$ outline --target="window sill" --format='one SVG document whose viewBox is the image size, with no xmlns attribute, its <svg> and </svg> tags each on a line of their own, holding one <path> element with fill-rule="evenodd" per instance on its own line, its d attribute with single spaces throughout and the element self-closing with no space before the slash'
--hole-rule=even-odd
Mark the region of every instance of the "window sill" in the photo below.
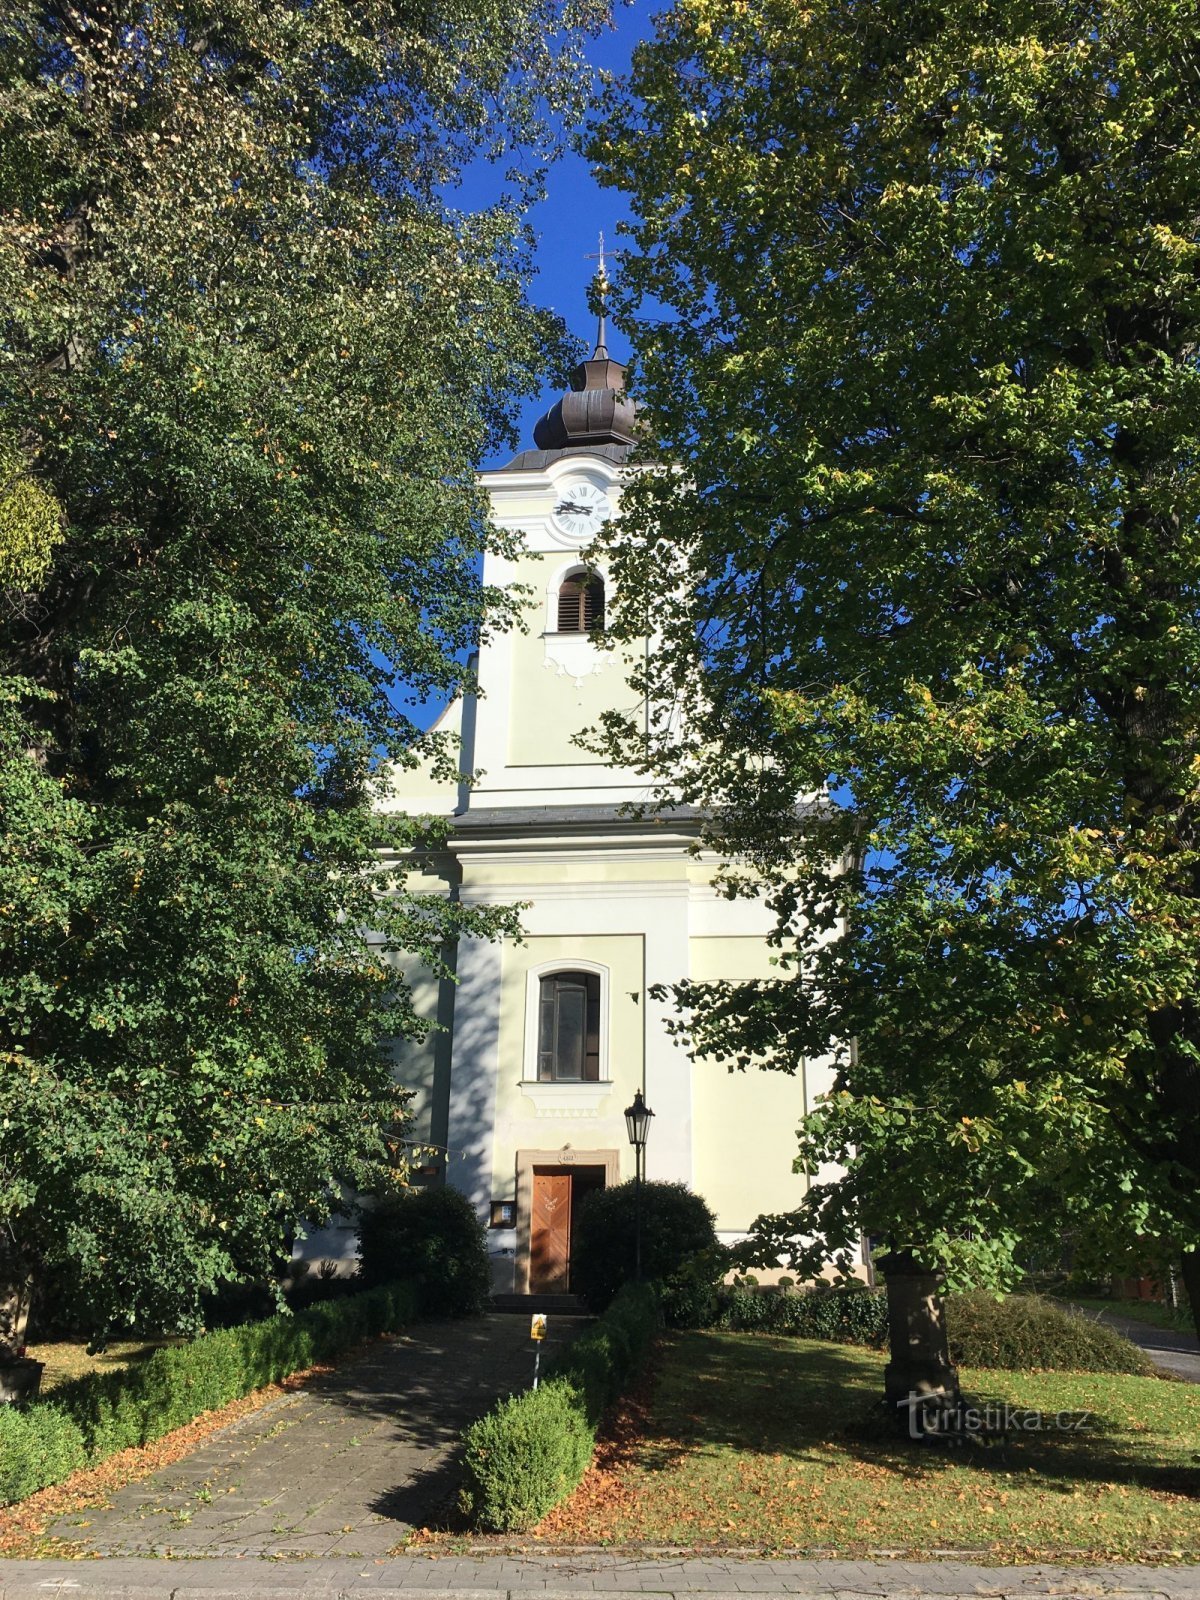
<svg viewBox="0 0 1200 1600">
<path fill-rule="evenodd" d="M 594 1115 L 613 1092 L 615 1086 L 611 1080 L 592 1082 L 543 1082 L 521 1079 L 520 1086 L 523 1096 L 532 1103 L 538 1116 L 557 1117 L 581 1117 Z"/>
</svg>

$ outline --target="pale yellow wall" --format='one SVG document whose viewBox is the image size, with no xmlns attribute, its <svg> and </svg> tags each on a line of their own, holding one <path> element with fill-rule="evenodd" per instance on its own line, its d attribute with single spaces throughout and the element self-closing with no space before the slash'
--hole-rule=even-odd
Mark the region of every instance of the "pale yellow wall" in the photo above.
<svg viewBox="0 0 1200 1600">
<path fill-rule="evenodd" d="M 716 1211 L 719 1230 L 745 1231 L 759 1214 L 786 1211 L 798 1205 L 806 1189 L 805 1180 L 791 1170 L 797 1151 L 796 1130 L 804 1110 L 804 1083 L 802 1066 L 794 1076 L 755 1070 L 730 1073 L 723 1062 L 703 1058 L 693 1063 L 693 1185 Z M 769 964 L 770 951 L 763 938 L 713 937 L 691 939 L 691 975 L 696 981 L 724 979 L 742 981 L 779 975 Z"/>
<path fill-rule="evenodd" d="M 392 775 L 392 799 L 411 814 L 448 815 L 457 807 L 459 790 L 457 781 L 434 777 L 429 760 L 421 760 L 415 767 L 394 767 Z M 447 736 L 452 745 L 454 759 L 458 759 L 462 728 L 463 702 L 459 699 L 450 704 L 429 730 L 431 734 Z"/>
<path fill-rule="evenodd" d="M 624 859 L 616 849 L 601 857 L 598 852 L 589 852 L 574 860 L 557 856 L 553 861 L 534 861 L 525 853 L 513 861 L 472 860 L 470 868 L 470 887 L 504 888 L 511 885 L 519 899 L 530 886 L 573 883 L 582 884 L 650 884 L 659 882 L 677 884 L 681 876 L 681 861 L 672 858 L 647 859 L 632 855 Z"/>
<path fill-rule="evenodd" d="M 412 1107 L 415 1122 L 409 1136 L 417 1142 L 445 1143 L 445 1103 L 449 1064 L 449 1034 L 431 1033 L 421 1040 L 394 1038 L 390 1045 L 394 1078 L 405 1088 L 415 1091 Z M 434 975 L 417 962 L 396 957 L 392 962 L 403 974 L 410 986 L 414 1008 L 421 1017 L 437 1021 L 443 1002 L 442 985 Z"/>
<path fill-rule="evenodd" d="M 605 936 L 537 936 L 519 945 L 508 941 L 502 950 L 498 1079 L 493 1167 L 497 1199 L 510 1192 L 515 1176 L 516 1152 L 523 1149 L 556 1151 L 569 1144 L 578 1149 L 618 1149 L 623 1177 L 633 1175 L 623 1113 L 642 1081 L 644 993 L 644 954 L 641 934 Z M 600 1095 L 600 1103 L 581 1117 L 549 1113 L 537 1097 L 538 1085 L 527 1091 L 522 1081 L 525 1053 L 527 979 L 530 971 L 550 961 L 568 968 L 581 957 L 609 967 L 608 1068 L 612 1084 Z M 594 1102 L 596 1085 L 581 1085 L 581 1098 Z"/>
<path fill-rule="evenodd" d="M 539 634 L 518 636 L 513 645 L 513 678 L 508 757 L 511 766 L 571 765 L 607 765 L 604 759 L 572 742 L 576 734 L 599 727 L 602 714 L 609 710 L 636 711 L 635 698 L 625 681 L 629 668 L 616 653 L 598 653 L 605 664 L 602 670 L 577 681 L 547 668 L 544 638 Z"/>
<path fill-rule="evenodd" d="M 513 634 L 511 644 L 511 693 L 507 755 L 510 766 L 605 765 L 602 759 L 572 743 L 575 735 L 598 726 L 602 713 L 613 709 L 635 712 L 638 702 L 627 682 L 633 659 L 626 651 L 606 651 L 578 642 L 587 651 L 589 664 L 600 664 L 600 668 L 577 680 L 566 671 L 560 673 L 553 662 L 548 667 L 545 631 L 548 620 L 547 587 L 570 558 L 563 552 L 542 557 L 526 556 L 516 563 L 516 582 L 526 584 L 532 592 L 525 609 L 528 631 Z"/>
</svg>

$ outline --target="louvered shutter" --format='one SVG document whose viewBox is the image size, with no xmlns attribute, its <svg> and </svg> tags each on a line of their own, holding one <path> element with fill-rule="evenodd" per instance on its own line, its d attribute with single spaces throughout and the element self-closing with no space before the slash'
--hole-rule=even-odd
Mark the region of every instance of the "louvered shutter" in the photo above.
<svg viewBox="0 0 1200 1600">
<path fill-rule="evenodd" d="M 559 632 L 578 632 L 583 630 L 583 582 L 577 578 L 567 578 L 561 585 L 558 598 L 557 627 Z"/>
<path fill-rule="evenodd" d="M 582 624 L 584 631 L 601 628 L 604 621 L 604 585 L 602 579 L 592 579 L 583 590 L 583 613 Z"/>
</svg>

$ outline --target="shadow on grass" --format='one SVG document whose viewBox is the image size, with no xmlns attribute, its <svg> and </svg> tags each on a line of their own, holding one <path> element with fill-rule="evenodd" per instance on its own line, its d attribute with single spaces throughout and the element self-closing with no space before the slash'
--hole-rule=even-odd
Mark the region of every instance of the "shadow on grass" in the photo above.
<svg viewBox="0 0 1200 1600">
<path fill-rule="evenodd" d="M 1016 1432 L 976 1442 L 926 1444 L 901 1438 L 881 1399 L 881 1360 L 857 1349 L 754 1335 L 695 1333 L 678 1336 L 662 1363 L 658 1390 L 638 1454 L 639 1465 L 651 1472 L 672 1470 L 684 1450 L 729 1449 L 827 1465 L 831 1449 L 913 1480 L 953 1467 L 973 1469 L 983 1474 L 1037 1474 L 1045 1486 L 1068 1493 L 1083 1483 L 1105 1483 L 1200 1499 L 1200 1468 L 1190 1463 L 1187 1449 L 1167 1445 L 1151 1431 L 1142 1432 L 1111 1415 L 1090 1413 L 1085 1431 Z M 999 1391 L 971 1393 L 971 1401 L 1021 1406 L 1019 1376 L 1010 1395 Z"/>
<path fill-rule="evenodd" d="M 182 1338 L 164 1338 L 118 1341 L 93 1355 L 88 1354 L 87 1341 L 65 1339 L 31 1343 L 28 1353 L 45 1364 L 40 1393 L 44 1396 L 81 1377 L 93 1375 L 113 1375 L 140 1365 L 162 1348 L 185 1342 Z"/>
</svg>

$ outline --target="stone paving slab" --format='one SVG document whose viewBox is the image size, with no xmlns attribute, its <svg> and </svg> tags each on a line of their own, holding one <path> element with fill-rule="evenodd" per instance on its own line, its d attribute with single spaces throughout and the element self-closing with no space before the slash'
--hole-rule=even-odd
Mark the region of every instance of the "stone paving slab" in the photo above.
<svg viewBox="0 0 1200 1600">
<path fill-rule="evenodd" d="M 534 1359 L 526 1318 L 494 1315 L 480 1319 L 418 1324 L 398 1339 L 374 1343 L 365 1354 L 211 1435 L 195 1452 L 152 1476 L 118 1490 L 109 1507 L 67 1514 L 49 1528 L 51 1537 L 78 1546 L 81 1556 L 383 1557 L 451 1500 L 458 1482 L 454 1454 L 463 1426 L 485 1412 L 499 1395 L 529 1386 Z M 545 1361 L 579 1332 L 586 1318 L 552 1316 Z"/>
<path fill-rule="evenodd" d="M 651 1594 L 670 1600 L 740 1600 L 749 1592 L 768 1600 L 875 1600 L 929 1595 L 947 1600 L 1200 1600 L 1200 1566 L 986 1567 L 957 1562 L 695 1559 L 651 1559 L 614 1555 L 495 1557 L 408 1556 L 375 1561 L 227 1559 L 44 1561 L 0 1560 L 0 1600 L 273 1600 L 394 1600 L 417 1591 L 436 1592 L 447 1600 L 576 1600 L 582 1595 L 603 1593 L 607 1600 L 637 1600 Z"/>
</svg>

